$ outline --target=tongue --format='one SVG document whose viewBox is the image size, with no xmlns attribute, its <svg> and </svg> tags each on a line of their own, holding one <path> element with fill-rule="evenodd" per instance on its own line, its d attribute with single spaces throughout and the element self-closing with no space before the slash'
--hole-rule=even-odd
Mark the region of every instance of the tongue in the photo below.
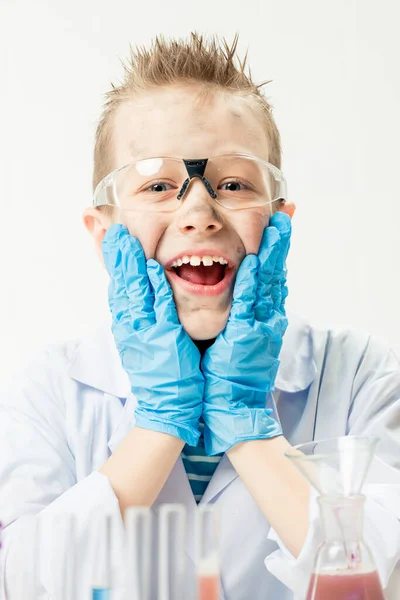
<svg viewBox="0 0 400 600">
<path fill-rule="evenodd" d="M 215 285 L 221 281 L 224 277 L 225 266 L 214 262 L 212 266 L 207 266 L 201 265 L 197 266 L 193 266 L 189 264 L 184 264 L 176 269 L 176 273 L 183 279 L 193 284 L 202 285 Z"/>
</svg>

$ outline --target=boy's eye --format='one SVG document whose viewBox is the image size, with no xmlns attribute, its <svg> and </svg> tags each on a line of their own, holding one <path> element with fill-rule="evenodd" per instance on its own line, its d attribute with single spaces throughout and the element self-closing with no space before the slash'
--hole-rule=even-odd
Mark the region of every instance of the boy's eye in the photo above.
<svg viewBox="0 0 400 600">
<path fill-rule="evenodd" d="M 219 189 L 230 192 L 234 192 L 241 191 L 245 189 L 250 189 L 243 182 L 236 180 L 232 180 L 234 181 L 229 181 L 224 183 L 219 186 Z"/>
<path fill-rule="evenodd" d="M 157 182 L 148 187 L 147 190 L 157 193 L 165 192 L 170 190 L 173 189 L 173 185 L 163 182 Z"/>
</svg>

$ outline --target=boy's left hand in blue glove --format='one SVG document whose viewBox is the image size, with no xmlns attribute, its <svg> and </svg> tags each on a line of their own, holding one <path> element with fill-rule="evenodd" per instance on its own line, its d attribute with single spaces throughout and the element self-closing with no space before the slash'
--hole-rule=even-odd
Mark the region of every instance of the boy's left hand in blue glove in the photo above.
<svg viewBox="0 0 400 600">
<path fill-rule="evenodd" d="M 225 452 L 239 442 L 255 439 L 271 438 L 283 434 L 272 393 L 279 364 L 278 358 L 287 324 L 284 304 L 287 293 L 285 262 L 290 243 L 291 221 L 286 214 L 279 212 L 272 216 L 269 227 L 265 228 L 258 256 L 247 255 L 240 266 L 236 279 L 233 302 L 227 325 L 204 355 L 201 365 L 205 378 L 205 387 L 203 408 L 205 447 L 208 455 Z"/>
</svg>

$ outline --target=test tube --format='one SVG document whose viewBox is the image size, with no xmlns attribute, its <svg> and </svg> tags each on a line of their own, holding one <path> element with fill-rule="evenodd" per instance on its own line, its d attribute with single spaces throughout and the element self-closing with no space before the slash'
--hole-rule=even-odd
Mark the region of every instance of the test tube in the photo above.
<svg viewBox="0 0 400 600">
<path fill-rule="evenodd" d="M 112 578 L 111 553 L 112 537 L 112 523 L 113 519 L 111 515 L 100 512 L 93 515 L 92 522 L 92 533 L 91 537 L 92 541 L 92 547 L 91 560 L 92 564 L 91 577 L 91 588 L 92 600 L 111 600 Z"/>
<path fill-rule="evenodd" d="M 196 516 L 196 525 L 195 529 L 196 543 L 196 564 L 197 570 L 198 600 L 218 600 L 220 588 L 220 566 L 219 557 L 220 553 L 219 544 L 220 537 L 219 528 L 219 512 L 215 506 L 211 505 L 199 506 Z"/>
<path fill-rule="evenodd" d="M 158 600 L 183 600 L 185 593 L 185 543 L 186 521 L 186 510 L 183 505 L 175 504 L 165 504 L 160 507 L 158 529 L 159 536 L 158 571 Z"/>
<path fill-rule="evenodd" d="M 75 566 L 76 538 L 76 519 L 74 515 L 70 513 L 63 513 L 54 515 L 51 522 L 51 539 L 49 543 L 51 544 L 51 556 L 55 559 L 51 567 L 53 575 L 53 579 L 57 588 L 57 597 L 60 600 L 75 600 L 76 596 L 75 587 Z"/>
<path fill-rule="evenodd" d="M 3 556 L 1 555 L 2 543 L 2 532 L 3 526 L 1 520 L 0 522 L 0 566 L 2 565 L 3 561 Z M 1 567 L 0 572 L 0 587 L 1 585 L 0 590 L 1 589 L 5 587 L 3 582 L 2 580 L 2 576 L 3 570 Z"/>
<path fill-rule="evenodd" d="M 151 561 L 152 539 L 152 513 L 150 509 L 145 507 L 130 507 L 125 514 L 125 534 L 126 544 L 125 557 L 126 563 L 125 586 L 125 600 L 149 600 L 150 596 Z"/>
<path fill-rule="evenodd" d="M 40 564 L 39 555 L 40 557 L 40 527 L 36 516 L 29 515 L 20 518 L 18 528 L 18 535 L 24 542 L 20 549 L 18 558 L 20 570 L 20 576 L 17 581 L 15 598 L 22 598 L 25 600 L 37 600 L 37 593 L 38 575 Z"/>
<path fill-rule="evenodd" d="M 75 600 L 77 596 L 77 590 L 75 589 L 76 575 L 76 563 L 77 541 L 77 535 L 76 520 L 74 515 L 68 514 L 65 519 L 64 552 L 64 570 L 63 575 L 64 583 L 62 595 L 59 600 Z"/>
</svg>

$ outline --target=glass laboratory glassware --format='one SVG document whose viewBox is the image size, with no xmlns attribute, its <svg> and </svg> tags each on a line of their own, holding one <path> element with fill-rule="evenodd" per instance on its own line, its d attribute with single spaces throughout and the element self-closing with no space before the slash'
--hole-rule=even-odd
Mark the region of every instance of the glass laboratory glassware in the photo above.
<svg viewBox="0 0 400 600">
<path fill-rule="evenodd" d="M 75 589 L 76 579 L 75 571 L 76 565 L 76 519 L 74 515 L 70 513 L 57 513 L 51 517 L 51 560 L 51 568 L 57 587 L 57 600 L 75 600 L 77 596 L 77 590 Z"/>
<path fill-rule="evenodd" d="M 309 586 L 306 600 L 342 600 L 350 598 L 356 600 L 385 600 L 374 562 L 368 547 L 363 540 L 363 508 L 365 499 L 363 495 L 350 496 L 336 495 L 319 495 L 318 500 L 321 515 L 324 541 L 318 551 L 313 573 Z"/>
<path fill-rule="evenodd" d="M 151 587 L 153 515 L 149 508 L 145 507 L 129 507 L 125 514 L 125 559 L 126 563 L 125 582 L 125 591 L 124 600 L 149 600 Z"/>
<path fill-rule="evenodd" d="M 378 438 L 355 436 L 347 436 L 334 439 L 297 445 L 286 455 L 311 484 L 321 494 L 318 498 L 324 540 L 318 550 L 308 589 L 306 600 L 385 600 L 378 574 L 370 551 L 363 539 L 364 496 L 360 494 L 378 442 Z"/>
<path fill-rule="evenodd" d="M 187 522 L 187 515 L 185 506 L 178 504 L 164 504 L 160 506 L 158 517 L 158 600 L 186 600 L 187 594 L 185 564 L 185 542 Z"/>
<path fill-rule="evenodd" d="M 218 600 L 220 596 L 220 568 L 219 557 L 220 553 L 219 544 L 220 537 L 219 532 L 219 514 L 217 508 L 213 505 L 205 505 L 199 507 L 196 515 L 196 527 L 195 532 L 197 548 L 196 553 L 197 585 L 197 596 L 198 600 Z"/>
<path fill-rule="evenodd" d="M 41 533 L 38 519 L 33 515 L 23 516 L 19 521 L 19 534 L 24 541 L 20 548 L 18 559 L 19 559 L 20 573 L 16 582 L 15 597 L 27 600 L 37 600 L 40 592 L 40 572 L 41 562 L 40 558 L 41 546 Z"/>
<path fill-rule="evenodd" d="M 18 553 L 18 558 L 20 571 L 19 576 L 15 583 L 15 593 L 10 593 L 12 598 L 28 600 L 36 600 L 44 597 L 55 598 L 59 600 L 76 600 L 77 596 L 75 588 L 75 557 L 76 525 L 74 515 L 67 513 L 56 513 L 47 516 L 46 520 L 41 521 L 38 515 L 30 515 L 22 517 L 19 521 L 19 534 L 23 542 Z"/>
<path fill-rule="evenodd" d="M 91 579 L 90 583 L 92 600 L 111 600 L 112 584 L 112 567 L 111 563 L 112 547 L 112 536 L 113 516 L 99 511 L 93 514 L 91 520 Z"/>
</svg>

